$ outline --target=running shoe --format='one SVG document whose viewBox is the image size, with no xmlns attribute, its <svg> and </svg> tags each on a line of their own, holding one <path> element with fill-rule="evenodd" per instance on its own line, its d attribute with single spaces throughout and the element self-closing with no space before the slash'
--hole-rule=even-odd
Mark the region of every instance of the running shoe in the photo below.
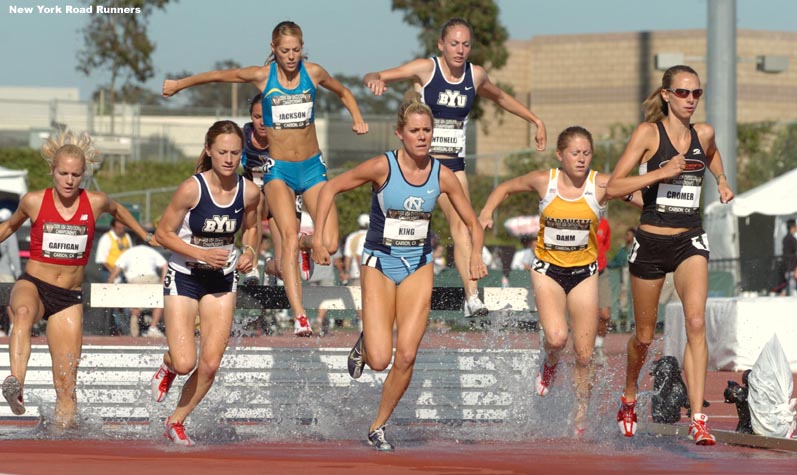
<svg viewBox="0 0 797 475">
<path fill-rule="evenodd" d="M 353 379 L 358 379 L 361 375 L 364 367 L 363 348 L 364 345 L 363 340 L 363 332 L 361 332 L 358 339 L 348 355 L 348 372 Z"/>
<path fill-rule="evenodd" d="M 602 366 L 606 365 L 607 361 L 607 358 L 603 347 L 595 347 L 594 350 L 593 361 L 595 365 Z"/>
<path fill-rule="evenodd" d="M 479 299 L 478 295 L 474 294 L 464 302 L 463 307 L 463 312 L 465 317 L 467 318 L 484 317 L 488 315 L 489 311 L 484 305 L 482 301 Z"/>
<path fill-rule="evenodd" d="M 716 443 L 715 437 L 709 432 L 707 425 L 708 416 L 702 413 L 695 413 L 689 428 L 688 438 L 693 441 L 698 445 L 710 446 Z"/>
<path fill-rule="evenodd" d="M 302 314 L 295 318 L 295 326 L 294 335 L 300 337 L 310 337 L 313 333 L 306 315 Z"/>
<path fill-rule="evenodd" d="M 171 387 L 176 376 L 175 372 L 171 371 L 165 363 L 162 363 L 160 367 L 151 380 L 151 390 L 153 399 L 157 402 L 163 402 L 168 394 Z"/>
<path fill-rule="evenodd" d="M 194 441 L 186 434 L 184 425 L 181 421 L 171 422 L 170 417 L 166 419 L 164 436 L 177 445 L 184 446 L 191 446 L 195 445 Z"/>
<path fill-rule="evenodd" d="M 2 382 L 2 393 L 14 415 L 21 415 L 25 413 L 26 409 L 24 405 L 22 384 L 16 376 L 10 375 Z"/>
<path fill-rule="evenodd" d="M 547 395 L 554 380 L 556 375 L 557 365 L 549 366 L 547 362 L 543 362 L 542 370 L 537 373 L 535 380 L 535 386 L 537 395 L 543 397 Z"/>
<path fill-rule="evenodd" d="M 260 284 L 260 275 L 257 266 L 253 266 L 251 270 L 244 275 L 243 282 L 243 286 L 254 286 Z"/>
<path fill-rule="evenodd" d="M 626 437 L 633 437 L 637 429 L 637 424 L 638 420 L 635 408 L 636 400 L 628 402 L 623 394 L 621 397 L 621 406 L 618 412 L 617 419 L 618 425 L 622 434 Z"/>
<path fill-rule="evenodd" d="M 301 278 L 306 281 L 310 279 L 313 273 L 314 269 L 314 263 L 312 259 L 311 250 L 304 250 L 300 248 L 299 257 L 299 266 Z M 300 233 L 299 240 L 301 244 L 301 238 L 308 235 L 304 233 Z"/>
<path fill-rule="evenodd" d="M 393 445 L 388 442 L 385 437 L 385 429 L 386 427 L 383 423 L 383 425 L 375 429 L 369 433 L 368 438 L 368 444 L 375 447 L 379 451 L 393 451 L 394 449 Z"/>
</svg>

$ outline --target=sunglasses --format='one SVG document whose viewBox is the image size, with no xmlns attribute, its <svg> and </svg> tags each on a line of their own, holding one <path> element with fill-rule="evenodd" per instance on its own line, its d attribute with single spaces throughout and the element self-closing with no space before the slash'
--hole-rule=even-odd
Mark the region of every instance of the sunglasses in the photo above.
<svg viewBox="0 0 797 475">
<path fill-rule="evenodd" d="M 683 99 L 687 98 L 691 93 L 694 99 L 699 99 L 702 95 L 704 91 L 700 88 L 692 90 L 680 88 L 667 88 L 666 90 L 672 93 L 677 97 Z"/>
</svg>

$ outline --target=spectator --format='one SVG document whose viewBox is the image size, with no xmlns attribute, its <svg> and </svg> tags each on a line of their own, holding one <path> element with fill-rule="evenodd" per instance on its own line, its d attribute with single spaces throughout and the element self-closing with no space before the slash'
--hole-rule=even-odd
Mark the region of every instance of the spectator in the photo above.
<svg viewBox="0 0 797 475">
<path fill-rule="evenodd" d="M 517 250 L 513 256 L 510 267 L 511 270 L 521 270 L 530 271 L 532 262 L 534 258 L 534 254 L 533 250 L 537 242 L 536 236 L 527 235 L 523 235 L 520 239 L 523 249 Z"/>
<path fill-rule="evenodd" d="M 784 267 L 784 275 L 787 286 L 788 296 L 797 296 L 797 236 L 797 222 L 793 219 L 789 219 L 786 224 L 787 228 L 787 232 L 782 241 L 782 247 Z"/>
<path fill-rule="evenodd" d="M 629 300 L 629 294 L 630 290 L 629 285 L 630 280 L 628 266 L 628 257 L 633 246 L 636 230 L 630 227 L 626 232 L 624 238 L 624 245 L 617 252 L 611 261 L 607 262 L 607 268 L 612 269 L 621 269 L 619 299 L 621 318 L 624 321 L 631 316 L 631 308 Z"/>
<path fill-rule="evenodd" d="M 611 243 L 611 231 L 609 223 L 605 217 L 601 217 L 599 222 L 597 231 L 598 257 L 597 261 L 598 265 L 598 293 L 599 299 L 598 314 L 599 318 L 598 331 L 595 342 L 594 357 L 595 364 L 602 365 L 606 363 L 606 357 L 604 351 L 604 339 L 608 333 L 611 316 L 611 303 L 612 297 L 610 277 L 608 272 L 606 272 L 607 264 L 606 253 L 609 251 Z"/>
<path fill-rule="evenodd" d="M 19 248 L 16 234 L 12 234 L 8 239 L 0 243 L 0 282 L 5 283 L 11 283 L 15 282 L 21 273 L 21 264 L 19 254 Z M 0 316 L 2 321 L 0 321 L 0 336 L 6 336 L 6 333 L 10 331 L 10 322 L 8 317 L 10 314 L 10 309 L 3 309 Z M 5 222 L 12 216 L 12 212 L 6 208 L 0 209 L 0 222 Z"/>
<path fill-rule="evenodd" d="M 115 266 L 115 263 L 121 254 L 132 246 L 132 241 L 123 224 L 112 218 L 110 229 L 100 237 L 97 246 L 95 261 L 100 267 L 102 282 L 108 282 L 108 278 Z M 131 325 L 128 321 L 129 313 L 124 309 L 117 308 L 111 310 L 114 329 L 111 330 L 121 334 L 127 332 Z M 114 283 L 123 282 L 123 276 L 119 275 Z"/>
<path fill-rule="evenodd" d="M 113 283 L 123 272 L 126 282 L 134 284 L 161 284 L 167 268 L 167 261 L 158 251 L 146 245 L 137 245 L 124 252 L 116 261 L 115 266 L 108 279 L 108 283 Z M 164 338 L 163 334 L 158 327 L 162 317 L 163 311 L 162 307 L 152 308 L 152 318 L 146 336 L 153 338 Z M 139 319 L 141 315 L 141 308 L 130 308 L 131 317 L 130 330 L 131 336 L 139 336 Z"/>
</svg>

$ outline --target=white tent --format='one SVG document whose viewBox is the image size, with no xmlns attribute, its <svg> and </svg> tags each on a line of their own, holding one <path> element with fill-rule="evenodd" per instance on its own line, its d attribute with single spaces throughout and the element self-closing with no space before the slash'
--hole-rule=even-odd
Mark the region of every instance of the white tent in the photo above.
<svg viewBox="0 0 797 475">
<path fill-rule="evenodd" d="M 0 167 L 0 192 L 18 195 L 18 198 L 27 192 L 27 170 L 14 170 Z"/>
<path fill-rule="evenodd" d="M 781 241 L 786 232 L 785 221 L 797 215 L 797 168 L 757 187 L 739 195 L 728 204 L 722 204 L 717 201 L 708 205 L 705 212 L 704 225 L 708 234 L 712 258 L 720 259 L 740 257 L 739 234 L 739 226 L 738 219 L 748 217 L 755 213 L 774 217 L 774 229 L 761 229 L 756 231 L 764 233 L 771 233 L 774 241 L 773 255 L 781 255 Z"/>
</svg>

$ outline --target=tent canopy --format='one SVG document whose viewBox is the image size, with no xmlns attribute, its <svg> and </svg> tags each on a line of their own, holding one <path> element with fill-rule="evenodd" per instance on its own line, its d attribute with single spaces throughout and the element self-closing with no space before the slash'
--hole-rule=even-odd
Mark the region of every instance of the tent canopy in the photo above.
<svg viewBox="0 0 797 475">
<path fill-rule="evenodd" d="M 729 204 L 722 204 L 718 200 L 705 207 L 704 225 L 709 237 L 712 258 L 735 258 L 740 256 L 739 241 L 738 217 L 744 218 L 756 213 L 769 216 L 775 216 L 773 229 L 759 230 L 773 235 L 774 245 L 774 255 L 780 255 L 781 240 L 785 233 L 784 221 L 797 213 L 797 200 L 794 195 L 797 190 L 797 168 L 773 179 L 759 186 L 737 196 Z"/>
</svg>

